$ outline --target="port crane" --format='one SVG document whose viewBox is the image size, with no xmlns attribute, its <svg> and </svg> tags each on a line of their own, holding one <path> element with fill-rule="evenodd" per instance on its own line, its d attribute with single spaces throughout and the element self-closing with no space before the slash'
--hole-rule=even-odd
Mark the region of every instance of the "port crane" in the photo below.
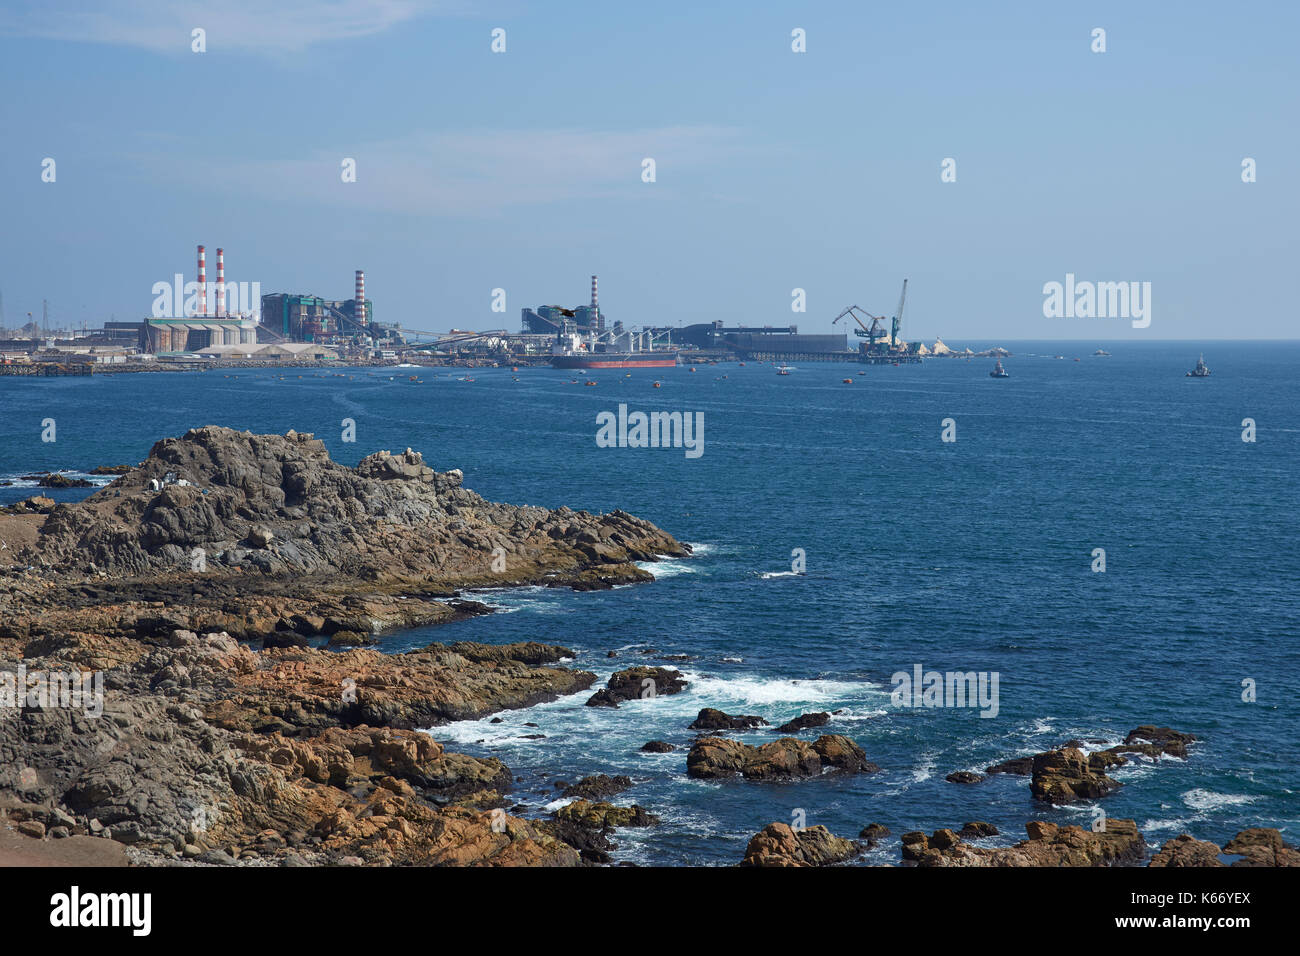
<svg viewBox="0 0 1300 956">
<path fill-rule="evenodd" d="M 874 315 L 855 305 L 845 308 L 832 322 L 832 326 L 846 316 L 852 317 L 859 327 L 853 331 L 856 336 L 868 339 L 869 351 L 876 351 L 878 341 L 886 336 L 882 323 L 886 321 L 886 317 L 882 315 Z M 897 347 L 898 337 L 903 314 L 908 280 L 904 279 L 897 311 L 890 321 L 889 346 L 891 350 Z M 872 323 L 868 326 L 858 314 L 858 312 Z"/>
</svg>

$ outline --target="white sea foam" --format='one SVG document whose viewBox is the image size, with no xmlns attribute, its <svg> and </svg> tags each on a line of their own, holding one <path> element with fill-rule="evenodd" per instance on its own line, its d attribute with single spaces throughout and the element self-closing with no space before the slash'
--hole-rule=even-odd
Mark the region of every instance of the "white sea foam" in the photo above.
<svg viewBox="0 0 1300 956">
<path fill-rule="evenodd" d="M 1242 805 L 1252 803 L 1257 798 L 1247 795 L 1224 794 L 1199 788 L 1187 791 L 1181 795 L 1183 800 L 1186 805 L 1196 810 L 1215 810 L 1223 807 Z"/>
<path fill-rule="evenodd" d="M 764 572 L 760 573 L 760 578 L 764 580 L 779 578 L 800 576 L 804 576 L 802 572 L 790 571 L 781 571 L 777 572 Z"/>
<path fill-rule="evenodd" d="M 776 680 L 757 677 L 745 677 L 725 678 L 688 673 L 684 673 L 695 695 L 713 700 L 734 701 L 757 705 L 787 703 L 810 704 L 836 701 L 848 697 L 856 697 L 872 690 L 874 685 L 862 682 L 811 679 L 807 680 L 793 679 Z"/>
<path fill-rule="evenodd" d="M 697 573 L 699 569 L 689 565 L 685 560 L 679 560 L 666 559 L 652 562 L 637 562 L 638 567 L 651 573 L 658 579 L 666 578 L 684 574 Z"/>
</svg>

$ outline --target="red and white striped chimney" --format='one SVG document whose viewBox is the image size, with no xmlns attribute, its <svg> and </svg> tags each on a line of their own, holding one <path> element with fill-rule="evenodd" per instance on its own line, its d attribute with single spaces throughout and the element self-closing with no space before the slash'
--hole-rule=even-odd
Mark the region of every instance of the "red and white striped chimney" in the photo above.
<svg viewBox="0 0 1300 956">
<path fill-rule="evenodd" d="M 593 275 L 591 278 L 591 307 L 594 309 L 598 309 L 597 283 L 597 276 Z"/>
<path fill-rule="evenodd" d="M 354 318 L 359 322 L 365 324 L 368 318 L 365 306 L 365 286 L 364 271 L 360 270 L 356 270 L 355 275 L 355 299 Z"/>
<path fill-rule="evenodd" d="M 216 251 L 217 258 L 216 299 L 216 314 L 218 318 L 222 318 L 226 315 L 225 292 L 224 259 L 224 250 L 219 247 Z"/>
<path fill-rule="evenodd" d="M 198 299 L 196 315 L 202 317 L 207 317 L 206 293 L 207 294 L 206 278 L 205 249 L 204 245 L 197 245 L 198 288 Z"/>
</svg>

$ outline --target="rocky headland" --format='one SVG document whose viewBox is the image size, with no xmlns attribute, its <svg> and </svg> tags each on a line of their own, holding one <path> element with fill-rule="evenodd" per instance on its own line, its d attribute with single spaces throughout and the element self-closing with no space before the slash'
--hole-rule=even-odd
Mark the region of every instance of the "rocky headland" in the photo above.
<svg viewBox="0 0 1300 956">
<path fill-rule="evenodd" d="M 492 503 L 462 487 L 460 471 L 434 472 L 415 451 L 373 453 L 352 469 L 334 462 L 311 434 L 259 435 L 208 426 L 156 443 L 148 458 L 81 502 L 10 507 L 0 519 L 0 671 L 102 675 L 102 711 L 32 702 L 0 708 L 0 811 L 20 834 L 47 841 L 104 837 L 129 848 L 139 862 L 199 861 L 208 863 L 578 865 L 584 844 L 614 827 L 653 825 L 654 816 L 641 809 L 589 803 L 554 821 L 526 821 L 504 812 L 511 770 L 499 761 L 451 753 L 418 729 L 534 704 L 590 688 L 596 675 L 556 665 L 574 655 L 567 648 L 533 642 L 499 646 L 460 642 L 391 655 L 360 646 L 340 652 L 324 648 L 369 644 L 390 629 L 445 622 L 489 609 L 458 597 L 463 588 L 531 584 L 587 589 L 654 580 L 635 563 L 689 554 L 689 547 L 645 521 L 619 511 L 604 515 Z"/>
</svg>

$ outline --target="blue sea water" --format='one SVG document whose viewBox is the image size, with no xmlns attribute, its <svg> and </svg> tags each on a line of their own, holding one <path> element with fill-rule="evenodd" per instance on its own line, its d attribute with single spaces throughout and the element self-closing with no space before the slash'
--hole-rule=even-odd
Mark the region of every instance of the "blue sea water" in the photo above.
<svg viewBox="0 0 1300 956">
<path fill-rule="evenodd" d="M 985 820 L 1002 829 L 993 846 L 1021 839 L 1029 818 L 1089 825 L 1093 806 L 1041 807 L 1030 798 L 1027 778 L 998 775 L 974 786 L 946 783 L 945 774 L 1040 751 L 1077 737 L 1116 742 L 1139 723 L 1166 725 L 1199 736 L 1188 760 L 1135 760 L 1112 774 L 1126 785 L 1098 803 L 1109 817 L 1134 818 L 1153 847 L 1183 832 L 1221 843 L 1246 826 L 1280 826 L 1294 842 L 1300 822 L 1297 680 L 1300 564 L 1293 521 L 1300 498 L 1300 343 L 1112 343 L 1110 357 L 1092 357 L 1096 344 L 1018 342 L 1004 381 L 988 377 L 991 360 L 930 360 L 918 366 L 799 365 L 786 377 L 761 364 L 593 373 L 596 387 L 570 384 L 574 373 L 545 369 L 454 371 L 371 369 L 218 371 L 39 380 L 0 377 L 0 481 L 31 472 L 138 462 L 156 439 L 207 423 L 265 432 L 312 431 L 346 464 L 380 448 L 417 448 L 436 469 L 463 468 L 466 485 L 493 500 L 639 514 L 696 546 L 694 557 L 651 564 L 655 583 L 592 593 L 526 588 L 478 595 L 500 613 L 384 638 L 392 652 L 439 640 L 548 641 L 574 648 L 576 665 L 606 676 L 633 663 L 672 663 L 691 681 L 687 692 L 608 709 L 583 707 L 587 693 L 488 719 L 433 728 L 433 737 L 465 752 L 501 757 L 520 779 L 513 797 L 538 816 L 557 805 L 556 782 L 596 772 L 629 774 L 636 785 L 623 795 L 664 818 L 659 828 L 618 831 L 616 859 L 651 864 L 734 864 L 764 824 L 803 817 L 846 837 L 877 821 L 895 833 L 866 862 L 897 862 L 899 833 Z M 825 731 L 849 734 L 882 769 L 878 774 L 778 783 L 693 781 L 684 774 L 689 722 L 706 705 L 779 723 L 808 710 L 836 712 Z M 927 670 L 997 672 L 998 716 L 982 719 L 976 709 L 905 709 L 892 705 L 890 676 L 920 664 Z M 693 460 L 680 449 L 598 448 L 596 414 L 628 409 L 703 412 L 705 453 Z M 1204 381 L 1184 378 L 1202 350 L 1214 375 Z M 638 752 L 652 738 L 678 745 L 667 755 Z M 794 548 L 806 552 L 806 575 L 789 575 Z M 0 503 L 34 493 L 22 485 L 0 488 Z M 356 420 L 356 444 L 341 442 L 342 419 Z M 737 735 L 754 744 L 777 737 L 771 728 Z M 40 441 L 45 418 L 56 420 L 57 442 Z M 1244 418 L 1256 421 L 1258 441 L 1242 442 Z M 1106 549 L 1106 572 L 1091 571 L 1095 548 Z M 940 441 L 946 418 L 956 421 L 956 442 Z M 1243 702 L 1243 680 L 1257 683 L 1257 702 Z"/>
</svg>

